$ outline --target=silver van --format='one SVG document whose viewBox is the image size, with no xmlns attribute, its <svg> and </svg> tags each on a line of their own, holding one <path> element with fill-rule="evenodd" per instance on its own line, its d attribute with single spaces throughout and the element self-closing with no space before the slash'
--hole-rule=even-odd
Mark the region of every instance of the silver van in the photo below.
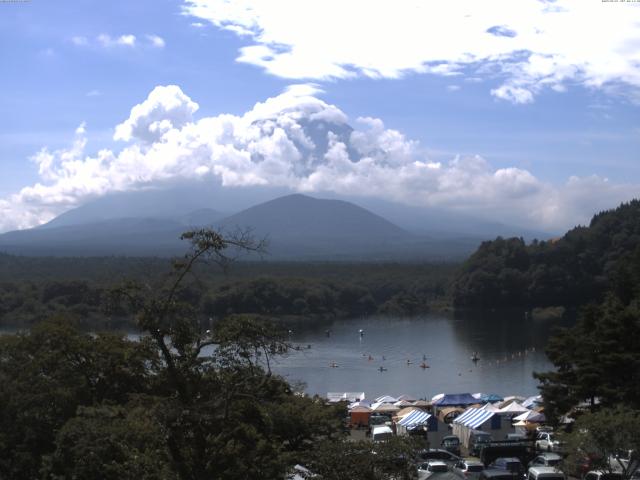
<svg viewBox="0 0 640 480">
<path fill-rule="evenodd" d="M 538 466 L 529 468 L 527 476 L 527 480 L 566 480 L 565 474 L 561 471 L 554 467 L 544 466 Z"/>
</svg>

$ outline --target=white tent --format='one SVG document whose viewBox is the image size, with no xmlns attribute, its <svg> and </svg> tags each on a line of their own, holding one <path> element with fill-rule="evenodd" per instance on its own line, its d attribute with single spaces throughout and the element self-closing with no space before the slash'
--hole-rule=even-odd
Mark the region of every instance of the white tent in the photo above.
<svg viewBox="0 0 640 480">
<path fill-rule="evenodd" d="M 415 402 L 417 400 L 416 398 L 406 394 L 404 394 L 397 397 L 398 402 L 399 401 Z"/>
<path fill-rule="evenodd" d="M 498 411 L 501 413 L 524 413 L 529 411 L 529 409 L 523 406 L 516 401 L 514 401 L 509 404 L 503 408 L 502 408 Z"/>
<path fill-rule="evenodd" d="M 399 399 L 388 395 L 384 395 L 375 399 L 375 403 L 394 403 L 398 401 Z"/>
<path fill-rule="evenodd" d="M 493 404 L 489 403 L 488 403 L 481 407 L 482 409 L 487 411 L 496 413 L 501 411 L 500 408 Z"/>
<path fill-rule="evenodd" d="M 390 403 L 377 402 L 372 404 L 370 408 L 374 412 L 387 412 L 387 413 L 391 412 L 395 412 L 399 410 L 400 408 Z"/>
<path fill-rule="evenodd" d="M 326 397 L 329 402 L 334 403 L 343 401 L 354 402 L 364 400 L 365 396 L 365 392 L 328 392 Z"/>
<path fill-rule="evenodd" d="M 524 413 L 513 418 L 514 421 L 531 422 L 536 423 L 545 421 L 546 419 L 545 414 L 533 411 L 528 411 Z"/>
</svg>

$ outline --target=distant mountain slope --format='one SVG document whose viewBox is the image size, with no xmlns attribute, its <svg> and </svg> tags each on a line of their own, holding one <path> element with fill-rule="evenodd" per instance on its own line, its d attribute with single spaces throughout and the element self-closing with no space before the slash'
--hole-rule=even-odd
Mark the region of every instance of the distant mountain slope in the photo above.
<svg viewBox="0 0 640 480">
<path fill-rule="evenodd" d="M 600 300 L 605 291 L 613 287 L 624 289 L 625 278 L 632 273 L 625 273 L 634 258 L 640 258 L 640 201 L 634 200 L 615 209 L 600 213 L 594 216 L 588 227 L 576 227 L 559 239 L 528 244 L 517 238 L 506 239 L 500 238 L 483 244 L 464 264 L 458 274 L 452 289 L 454 303 L 459 306 L 470 307 L 538 307 L 554 305 L 577 306 Z"/>
<path fill-rule="evenodd" d="M 184 247 L 179 240 L 179 235 L 187 229 L 182 223 L 166 219 L 122 218 L 81 224 L 16 231 L 0 235 L 0 251 L 17 254 L 28 255 L 81 256 L 108 255 L 146 256 L 157 256 L 172 255 Z"/>
<path fill-rule="evenodd" d="M 391 239 L 408 238 L 410 234 L 387 220 L 371 212 L 352 203 L 339 200 L 318 199 L 299 194 L 292 194 L 257 205 L 222 220 L 219 224 L 226 227 L 251 226 L 257 234 L 268 235 L 272 238 L 358 238 L 364 240 L 368 238 L 383 239 Z"/>
<path fill-rule="evenodd" d="M 192 227 L 213 225 L 226 231 L 250 228 L 256 237 L 269 237 L 268 258 L 276 260 L 373 260 L 377 261 L 400 260 L 448 260 L 465 258 L 478 244 L 478 240 L 460 237 L 442 239 L 413 235 L 385 219 L 350 202 L 320 199 L 294 194 L 256 205 L 217 222 L 217 211 L 202 209 L 175 218 L 118 218 L 89 221 L 85 211 L 78 223 L 70 224 L 68 216 L 58 223 L 52 222 L 47 226 L 29 230 L 12 232 L 0 236 L 0 252 L 28 255 L 82 256 L 105 255 L 160 256 L 181 254 L 187 246 L 179 240 L 181 233 Z"/>
<path fill-rule="evenodd" d="M 182 186 L 174 186 L 173 188 L 144 190 L 128 192 L 117 192 L 95 200 L 61 214 L 49 222 L 37 228 L 44 229 L 75 225 L 88 224 L 109 220 L 129 218 L 144 218 L 167 219 L 175 221 L 180 221 L 194 212 L 204 209 L 209 209 L 216 205 L 212 195 L 207 195 L 207 189 L 199 184 L 195 184 L 190 187 Z M 217 212 L 214 216 L 210 215 L 214 210 L 209 211 L 209 220 L 213 221 L 221 219 L 225 214 Z"/>
</svg>

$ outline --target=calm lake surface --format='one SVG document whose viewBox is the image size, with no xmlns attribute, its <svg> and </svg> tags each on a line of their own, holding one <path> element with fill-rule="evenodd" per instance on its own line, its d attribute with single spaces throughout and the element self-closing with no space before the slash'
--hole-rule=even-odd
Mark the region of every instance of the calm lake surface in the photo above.
<svg viewBox="0 0 640 480">
<path fill-rule="evenodd" d="M 293 327 L 289 340 L 301 350 L 291 352 L 286 358 L 278 358 L 272 369 L 292 383 L 305 382 L 307 393 L 325 396 L 327 392 L 364 392 L 369 400 L 384 394 L 394 395 L 409 394 L 418 398 L 430 398 L 437 393 L 496 393 L 504 396 L 513 394 L 526 396 L 537 394 L 537 384 L 531 375 L 535 371 L 545 371 L 553 368 L 544 353 L 544 348 L 554 326 L 570 326 L 571 320 L 541 321 L 525 319 L 522 313 L 501 313 L 470 313 L 460 317 L 438 314 L 407 318 L 387 317 L 372 317 L 306 324 Z M 480 359 L 476 364 L 471 359 L 473 352 L 477 352 Z M 424 356 L 428 368 L 420 368 Z M 16 333 L 9 329 L 3 329 L 1 333 Z M 333 369 L 330 365 L 334 362 L 339 366 Z M 129 338 L 138 338 L 137 334 L 131 334 Z M 387 370 L 378 371 L 381 366 Z M 332 333 L 327 337 L 326 330 Z"/>
<path fill-rule="evenodd" d="M 293 330 L 290 336 L 291 341 L 301 347 L 286 358 L 278 360 L 274 370 L 292 382 L 301 381 L 306 383 L 306 393 L 324 395 L 328 392 L 365 392 L 368 400 L 384 394 L 396 395 L 409 394 L 419 398 L 429 398 L 438 393 L 484 392 L 505 395 L 515 394 L 527 396 L 537 394 L 537 383 L 532 376 L 533 371 L 545 371 L 553 368 L 544 353 L 544 348 L 554 325 L 567 325 L 568 321 L 540 321 L 528 320 L 521 314 L 487 314 L 453 318 L 443 315 L 431 315 L 409 318 L 372 317 L 339 321 Z M 477 351 L 480 359 L 475 365 L 470 356 Z M 424 355 L 429 368 L 420 368 Z M 328 328 L 332 331 L 329 337 L 325 332 Z M 364 332 L 363 337 L 358 333 L 361 328 Z M 382 365 L 387 371 L 378 371 Z M 335 361 L 337 368 L 329 366 Z"/>
</svg>

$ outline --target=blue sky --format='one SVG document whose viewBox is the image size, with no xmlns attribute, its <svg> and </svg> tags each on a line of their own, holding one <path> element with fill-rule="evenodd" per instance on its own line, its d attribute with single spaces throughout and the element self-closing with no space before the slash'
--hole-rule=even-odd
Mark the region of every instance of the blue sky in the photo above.
<svg viewBox="0 0 640 480">
<path fill-rule="evenodd" d="M 338 165 L 330 155 L 324 160 L 343 178 L 346 170 L 353 183 L 335 186 L 327 168 L 305 177 L 268 173 L 274 169 L 242 167 L 219 154 L 224 143 L 207 139 L 203 123 L 198 139 L 208 149 L 206 157 L 188 167 L 222 178 L 230 186 L 272 185 L 312 193 L 352 191 L 370 179 L 397 170 L 400 181 L 387 189 L 363 187 L 361 194 L 414 205 L 474 211 L 515 219 L 528 215 L 521 223 L 539 222 L 540 228 L 562 228 L 582 221 L 596 210 L 635 196 L 640 180 L 640 4 L 611 4 L 595 0 L 521 1 L 516 9 L 503 0 L 457 3 L 456 8 L 415 1 L 381 2 L 371 9 L 365 1 L 269 0 L 165 0 L 116 2 L 31 0 L 25 3 L 0 3 L 0 56 L 2 63 L 0 110 L 0 210 L 4 217 L 0 230 L 32 226 L 100 195 L 190 173 L 171 152 L 166 142 L 184 142 L 160 135 L 145 139 L 132 130 L 126 139 L 114 140 L 116 126 L 128 120 L 134 106 L 164 114 L 168 130 L 188 135 L 188 125 L 230 114 L 241 119 L 258 103 L 279 97 L 281 111 L 269 113 L 285 126 L 301 116 L 280 113 L 313 104 L 313 109 L 337 108 L 354 127 L 359 117 L 381 119 L 384 127 L 362 127 L 383 157 L 371 154 L 371 173 L 361 164 Z M 247 142 L 245 154 L 259 144 L 282 165 L 303 161 L 297 151 L 287 157 L 272 131 L 267 138 Z M 417 176 L 408 167 L 417 162 L 428 166 L 433 175 Z M 176 85 L 181 92 L 162 90 L 151 103 L 148 96 L 157 86 Z M 187 99 L 198 104 L 197 110 L 169 106 Z M 102 150 L 111 152 L 95 170 L 89 167 Z M 142 181 L 133 181 L 129 170 L 140 168 Z M 287 96 L 287 87 L 298 84 L 306 86 Z M 164 167 L 145 170 L 150 158 Z M 133 149 L 138 157 L 125 165 Z M 290 141 L 293 130 L 283 129 Z M 83 143 L 72 154 L 74 142 Z M 73 156 L 73 168 L 64 163 Z"/>
</svg>

